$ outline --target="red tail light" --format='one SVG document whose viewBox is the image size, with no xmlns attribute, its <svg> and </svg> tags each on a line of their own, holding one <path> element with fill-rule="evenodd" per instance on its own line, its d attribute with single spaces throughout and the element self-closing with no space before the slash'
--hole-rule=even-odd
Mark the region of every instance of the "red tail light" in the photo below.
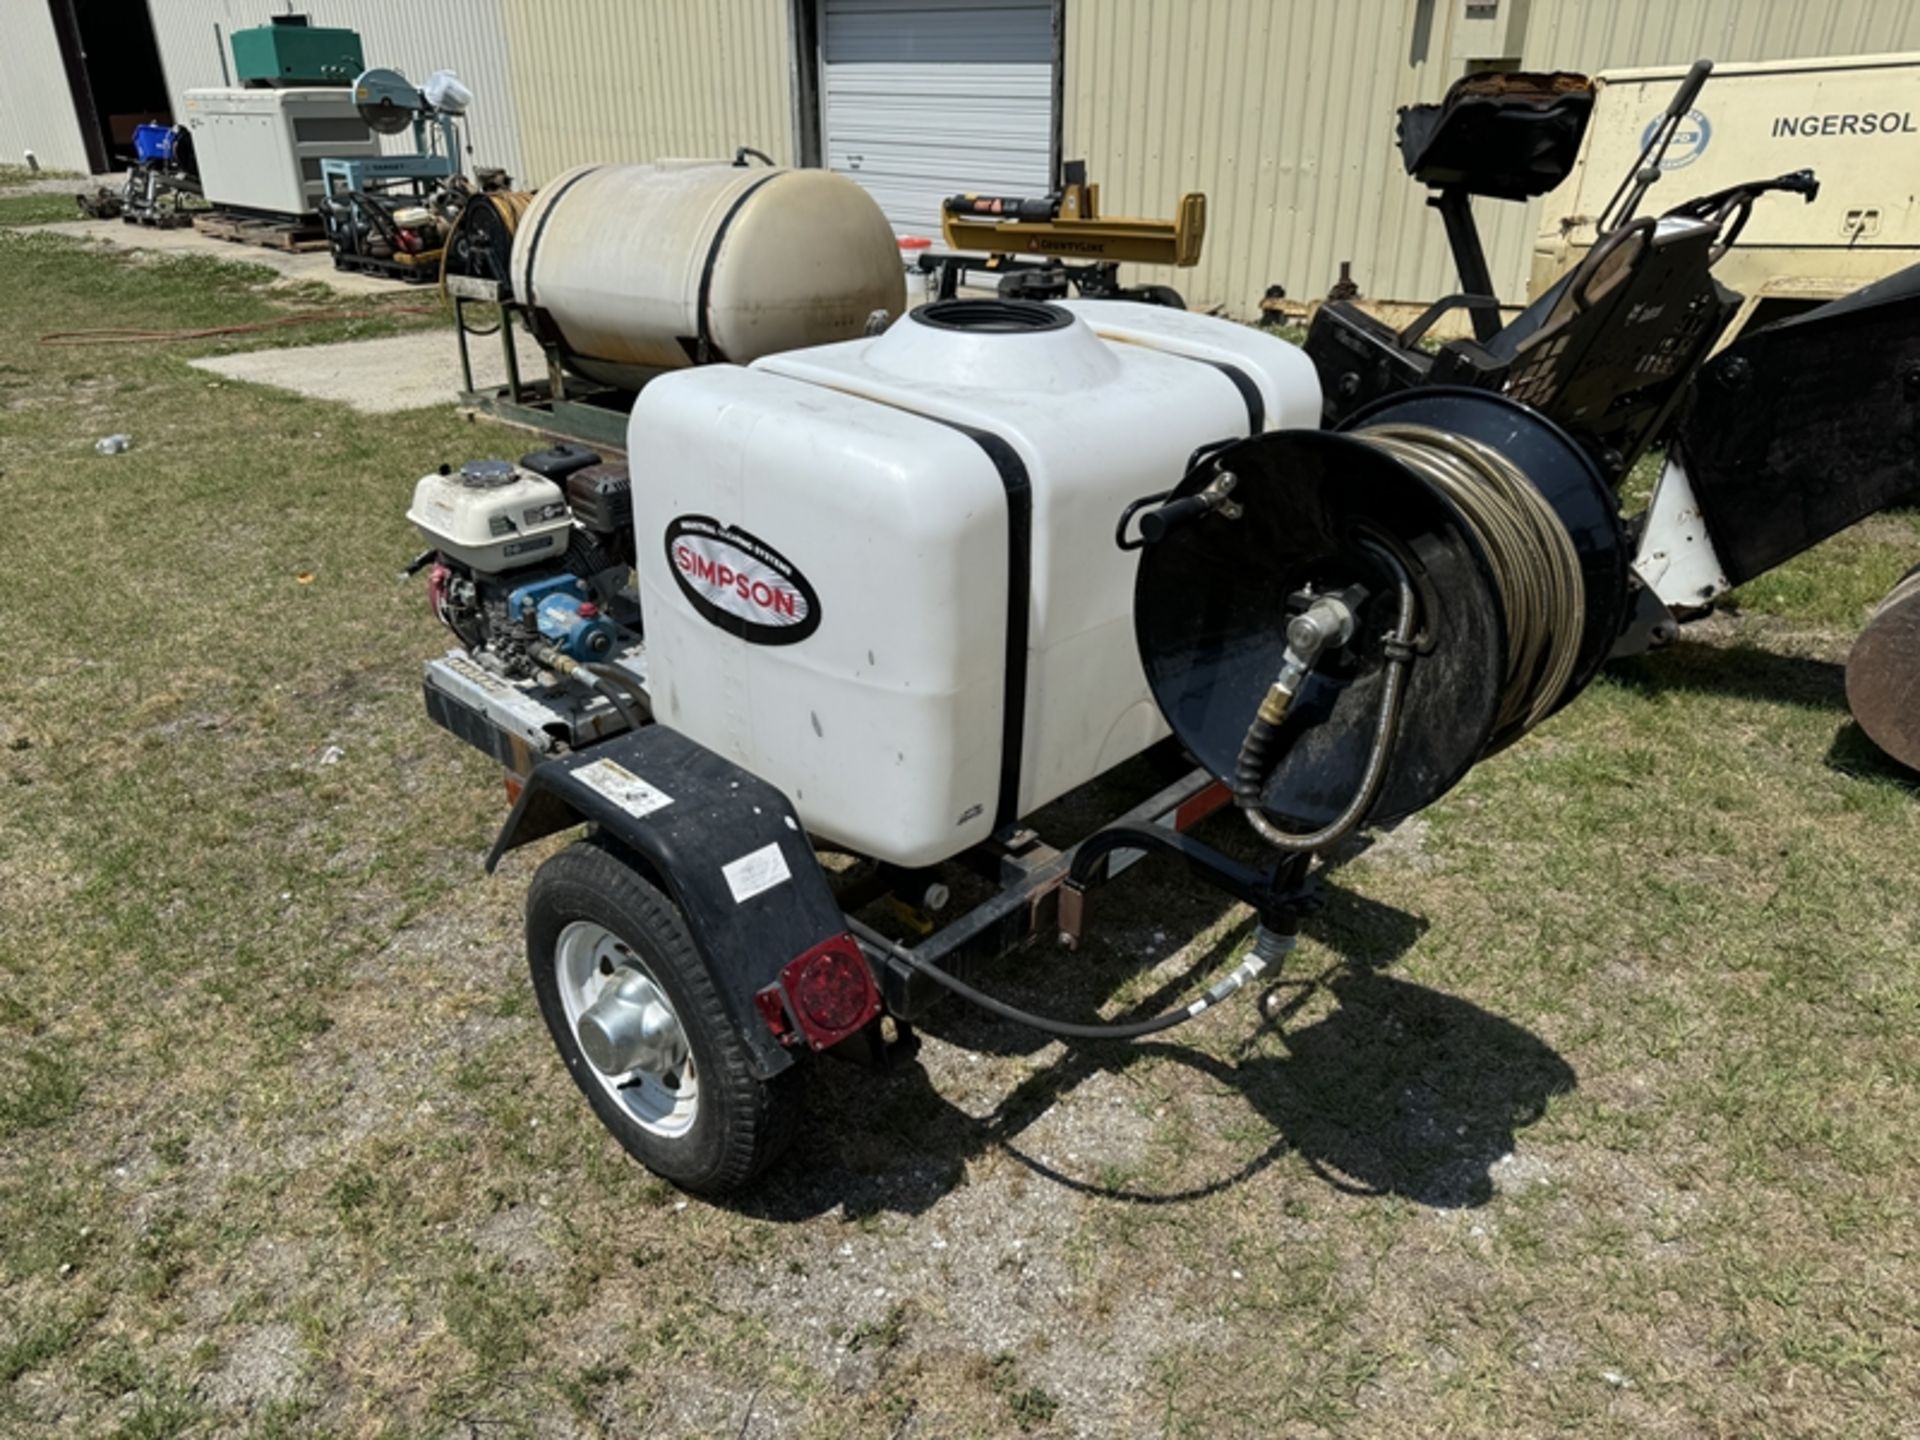
<svg viewBox="0 0 1920 1440">
<path fill-rule="evenodd" d="M 779 988 L 784 994 L 785 1006 L 813 1049 L 826 1049 L 862 1029 L 881 1012 L 881 998 L 866 959 L 853 938 L 845 933 L 827 940 L 788 963 L 781 971 Z M 763 1015 L 772 1008 L 763 1004 Z"/>
</svg>

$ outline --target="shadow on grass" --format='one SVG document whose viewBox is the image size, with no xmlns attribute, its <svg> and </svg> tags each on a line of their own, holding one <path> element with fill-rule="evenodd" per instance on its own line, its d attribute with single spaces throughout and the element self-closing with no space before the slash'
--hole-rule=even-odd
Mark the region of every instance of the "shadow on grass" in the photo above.
<svg viewBox="0 0 1920 1440">
<path fill-rule="evenodd" d="M 1844 667 L 1836 662 L 1779 654 L 1745 645 L 1720 646 L 1682 640 L 1661 650 L 1616 661 L 1608 666 L 1605 674 L 1626 690 L 1649 695 L 1671 692 L 1708 694 L 1781 703 L 1808 709 L 1846 710 Z"/>
<path fill-rule="evenodd" d="M 1806 709 L 1847 711 L 1845 667 L 1839 663 L 1774 653 L 1750 647 L 1720 647 L 1683 641 L 1667 649 L 1615 662 L 1606 673 L 1625 689 L 1649 695 L 1671 692 L 1711 694 L 1791 705 Z M 1884 754 L 1851 718 L 1839 727 L 1823 761 L 1828 768 L 1854 778 L 1920 793 L 1920 774 Z"/>
<path fill-rule="evenodd" d="M 1920 772 L 1907 767 L 1881 750 L 1856 722 L 1848 721 L 1837 732 L 1824 759 L 1828 767 L 1852 778 L 1898 789 L 1920 796 Z"/>
<path fill-rule="evenodd" d="M 963 1181 L 966 1161 L 996 1148 L 1056 1185 L 1112 1200 L 1159 1206 L 1194 1201 L 1240 1184 L 1293 1151 L 1329 1185 L 1362 1196 L 1395 1195 L 1443 1209 L 1483 1205 L 1494 1193 L 1490 1167 L 1512 1150 L 1516 1132 L 1541 1118 L 1550 1099 L 1575 1088 L 1575 1072 L 1551 1047 L 1521 1027 L 1457 998 L 1381 973 L 1419 939 L 1426 922 L 1396 908 L 1329 886 L 1324 907 L 1307 921 L 1307 932 L 1344 956 L 1320 975 L 1280 980 L 1261 1004 L 1280 1050 L 1252 1035 L 1230 1060 L 1173 1042 L 1089 1046 L 1070 1050 L 1023 1081 L 986 1116 L 972 1116 L 945 1099 L 916 1062 L 884 1078 L 823 1066 L 806 1152 L 736 1203 L 747 1213 L 774 1220 L 802 1220 L 842 1205 L 848 1214 L 924 1211 Z M 1217 1175 L 1158 1189 L 1122 1179 L 1097 1183 L 1070 1175 L 1021 1146 L 1019 1137 L 1078 1085 L 1100 1072 L 1120 1073 L 1149 1059 L 1190 1068 L 1208 1084 L 1237 1091 L 1276 1133 L 1260 1153 Z M 1190 970 L 1139 1001 L 1126 1018 L 1149 1017 L 1181 1001 L 1239 950 L 1252 920 L 1220 939 Z M 934 1011 L 924 1028 L 962 1049 L 1008 1052 L 1006 1024 L 957 1004 Z M 1057 1013 L 1085 1013 L 1087 982 L 1068 982 L 1040 1001 L 1028 976 L 1018 1001 Z M 1333 1008 L 1295 1030 L 1286 1024 L 1318 998 Z"/>
</svg>

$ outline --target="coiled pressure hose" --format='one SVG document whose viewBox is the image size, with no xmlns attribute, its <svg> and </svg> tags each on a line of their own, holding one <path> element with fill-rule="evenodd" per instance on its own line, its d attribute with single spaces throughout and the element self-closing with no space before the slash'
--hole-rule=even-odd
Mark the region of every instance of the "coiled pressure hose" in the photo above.
<svg viewBox="0 0 1920 1440">
<path fill-rule="evenodd" d="M 1506 667 L 1494 728 L 1496 740 L 1514 739 L 1550 714 L 1574 675 L 1585 618 L 1585 597 L 1579 557 L 1557 513 L 1518 465 L 1497 450 L 1466 436 L 1415 424 L 1383 424 L 1353 433 L 1355 438 L 1387 454 L 1450 499 L 1482 543 L 1507 623 Z M 1333 821 L 1309 833 L 1290 832 L 1272 823 L 1260 800 L 1274 763 L 1273 745 L 1293 699 L 1323 651 L 1343 645 L 1351 637 L 1353 618 L 1335 600 L 1318 600 L 1289 625 L 1287 658 L 1243 739 L 1233 783 L 1234 800 L 1254 830 L 1273 847 L 1292 853 L 1322 851 L 1362 826 L 1384 783 L 1400 721 L 1418 616 L 1415 592 L 1406 565 L 1389 548 L 1366 538 L 1359 546 L 1394 573 L 1399 599 L 1397 620 L 1384 645 L 1386 671 L 1367 763 L 1353 797 Z"/>
<path fill-rule="evenodd" d="M 1579 557 L 1559 516 L 1523 471 L 1505 455 L 1472 438 L 1419 425 L 1387 424 L 1357 432 L 1356 438 L 1383 451 L 1447 495 L 1466 517 L 1486 551 L 1506 617 L 1508 636 L 1507 670 L 1495 732 L 1504 738 L 1534 727 L 1552 711 L 1575 672 L 1585 617 L 1585 597 Z"/>
<path fill-rule="evenodd" d="M 451 304 L 447 283 L 450 275 L 461 274 L 505 282 L 509 278 L 513 242 L 519 223 L 535 197 L 530 192 L 496 191 L 471 195 L 452 223 L 445 242 L 439 282 L 439 297 L 444 307 Z M 497 327 L 481 328 L 468 326 L 467 333 L 478 338 L 497 333 Z"/>
</svg>

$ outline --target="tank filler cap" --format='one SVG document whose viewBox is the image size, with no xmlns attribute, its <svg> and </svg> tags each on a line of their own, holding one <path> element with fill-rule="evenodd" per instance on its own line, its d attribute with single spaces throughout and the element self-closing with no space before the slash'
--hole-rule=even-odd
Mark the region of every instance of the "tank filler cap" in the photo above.
<svg viewBox="0 0 1920 1440">
<path fill-rule="evenodd" d="M 1073 323 L 1071 312 L 1043 302 L 1020 300 L 954 298 L 936 301 L 911 310 L 911 318 L 920 324 L 943 330 L 991 334 L 1029 334 L 1065 329 Z"/>
<path fill-rule="evenodd" d="M 1070 393 L 1113 382 L 1123 369 L 1113 349 L 1080 316 L 1044 302 L 982 298 L 939 300 L 909 311 L 910 323 L 895 324 L 867 344 L 863 361 L 874 370 L 915 381 L 980 390 L 1042 394 Z"/>
<path fill-rule="evenodd" d="M 516 477 L 516 468 L 510 461 L 499 459 L 470 460 L 461 466 L 460 475 L 463 486 L 472 489 L 497 489 L 512 484 Z"/>
</svg>

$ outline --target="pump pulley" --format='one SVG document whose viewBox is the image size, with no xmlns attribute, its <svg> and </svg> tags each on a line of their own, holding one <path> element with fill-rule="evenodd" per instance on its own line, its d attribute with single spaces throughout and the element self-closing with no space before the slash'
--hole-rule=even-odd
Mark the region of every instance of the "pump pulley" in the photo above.
<svg viewBox="0 0 1920 1440">
<path fill-rule="evenodd" d="M 1138 647 L 1155 699 L 1179 741 L 1215 775 L 1258 795 L 1256 828 L 1309 832 L 1349 814 L 1356 795 L 1372 795 L 1355 823 L 1385 823 L 1432 804 L 1485 755 L 1518 737 L 1585 687 L 1609 652 L 1627 603 L 1627 548 L 1613 496 L 1590 459 L 1564 432 L 1532 410 L 1489 391 L 1438 387 L 1390 397 L 1356 414 L 1337 432 L 1281 431 L 1251 438 L 1205 455 L 1160 508 L 1174 523 L 1142 525 L 1157 538 L 1142 549 L 1134 609 Z M 1317 647 L 1308 666 L 1288 643 L 1291 622 L 1329 609 L 1352 617 L 1338 646 Z M 1413 624 L 1403 624 L 1402 599 L 1412 589 Z M 1264 774 L 1250 785 L 1249 754 Z"/>
</svg>

